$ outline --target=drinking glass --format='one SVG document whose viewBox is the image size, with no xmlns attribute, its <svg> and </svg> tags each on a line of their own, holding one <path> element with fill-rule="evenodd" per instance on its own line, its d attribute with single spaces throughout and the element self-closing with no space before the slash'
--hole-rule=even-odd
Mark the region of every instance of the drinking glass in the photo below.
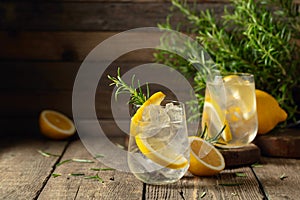
<svg viewBox="0 0 300 200">
<path fill-rule="evenodd" d="M 184 104 L 177 101 L 163 101 L 161 105 L 150 105 L 145 107 L 141 118 L 138 122 L 131 121 L 130 134 L 128 148 L 128 163 L 131 171 L 137 178 L 145 183 L 152 184 L 156 184 L 160 185 L 175 182 L 182 178 L 188 169 L 190 153 L 187 130 L 186 119 Z"/>
<path fill-rule="evenodd" d="M 213 138 L 217 136 L 225 125 L 225 128 L 218 139 L 217 145 L 226 148 L 237 148 L 242 147 L 252 142 L 257 133 L 258 125 L 256 107 L 256 102 L 254 76 L 252 74 L 244 73 L 233 73 L 229 74 L 219 74 L 209 77 L 206 83 L 205 100 L 202 118 L 202 130 L 206 129 L 208 138 Z"/>
</svg>

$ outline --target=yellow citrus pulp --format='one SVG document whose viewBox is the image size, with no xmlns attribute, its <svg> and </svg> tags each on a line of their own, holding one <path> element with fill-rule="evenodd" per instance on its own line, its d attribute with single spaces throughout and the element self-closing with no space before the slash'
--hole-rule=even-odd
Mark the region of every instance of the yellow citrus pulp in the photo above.
<svg viewBox="0 0 300 200">
<path fill-rule="evenodd" d="M 41 112 L 39 119 L 40 130 L 42 134 L 52 139 L 65 139 L 71 136 L 75 133 L 75 127 L 72 121 L 66 116 L 56 111 L 50 110 L 45 110 Z"/>
<path fill-rule="evenodd" d="M 163 166 L 174 169 L 179 169 L 188 166 L 188 160 L 181 155 L 175 153 L 175 148 L 177 147 L 172 147 L 168 146 L 168 141 L 164 141 L 160 138 L 150 137 L 144 137 L 143 129 L 139 127 L 144 125 L 142 121 L 143 114 L 145 107 L 146 107 L 152 104 L 159 105 L 163 100 L 166 95 L 161 92 L 157 92 L 150 97 L 137 111 L 131 120 L 130 130 L 130 134 L 135 137 L 136 144 L 143 155 L 150 159 L 154 162 Z"/>
<path fill-rule="evenodd" d="M 211 144 L 204 140 L 200 138 L 195 136 L 191 136 L 190 138 L 189 136 L 189 141 L 191 150 L 190 155 L 190 162 L 189 171 L 193 174 L 199 176 L 209 176 L 217 174 L 225 168 L 225 162 L 223 157 L 221 153 Z"/>
</svg>

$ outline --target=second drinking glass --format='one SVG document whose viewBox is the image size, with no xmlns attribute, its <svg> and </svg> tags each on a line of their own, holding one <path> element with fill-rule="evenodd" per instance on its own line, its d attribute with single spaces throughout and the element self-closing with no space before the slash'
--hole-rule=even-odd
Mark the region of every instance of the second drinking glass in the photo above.
<svg viewBox="0 0 300 200">
<path fill-rule="evenodd" d="M 217 144 L 218 146 L 226 148 L 235 148 L 242 147 L 253 141 L 257 133 L 258 123 L 257 119 L 255 90 L 254 77 L 252 74 L 242 73 L 231 73 L 233 74 L 216 75 L 207 79 L 206 86 L 205 100 L 202 119 L 202 129 L 206 129 L 209 138 L 214 138 L 221 131 L 224 126 L 226 126 L 219 138 Z"/>
</svg>

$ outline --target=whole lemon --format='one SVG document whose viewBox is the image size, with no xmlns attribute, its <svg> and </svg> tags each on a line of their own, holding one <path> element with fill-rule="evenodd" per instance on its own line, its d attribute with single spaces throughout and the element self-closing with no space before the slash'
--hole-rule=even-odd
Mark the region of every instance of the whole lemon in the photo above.
<svg viewBox="0 0 300 200">
<path fill-rule="evenodd" d="M 279 122 L 284 122 L 287 118 L 287 114 L 279 105 L 276 99 L 268 93 L 261 90 L 256 89 L 256 102 L 257 106 L 258 126 L 258 134 L 263 134 L 267 133 L 273 129 Z"/>
</svg>

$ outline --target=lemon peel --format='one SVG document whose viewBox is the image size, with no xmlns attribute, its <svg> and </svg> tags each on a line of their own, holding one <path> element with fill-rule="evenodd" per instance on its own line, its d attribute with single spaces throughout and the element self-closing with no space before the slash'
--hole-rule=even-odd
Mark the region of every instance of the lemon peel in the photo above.
<svg viewBox="0 0 300 200">
<path fill-rule="evenodd" d="M 256 97 L 257 112 L 258 120 L 258 134 L 265 134 L 271 131 L 277 124 L 286 120 L 287 118 L 287 114 L 279 105 L 276 99 L 272 96 L 266 92 L 261 90 L 255 89 Z"/>
</svg>

